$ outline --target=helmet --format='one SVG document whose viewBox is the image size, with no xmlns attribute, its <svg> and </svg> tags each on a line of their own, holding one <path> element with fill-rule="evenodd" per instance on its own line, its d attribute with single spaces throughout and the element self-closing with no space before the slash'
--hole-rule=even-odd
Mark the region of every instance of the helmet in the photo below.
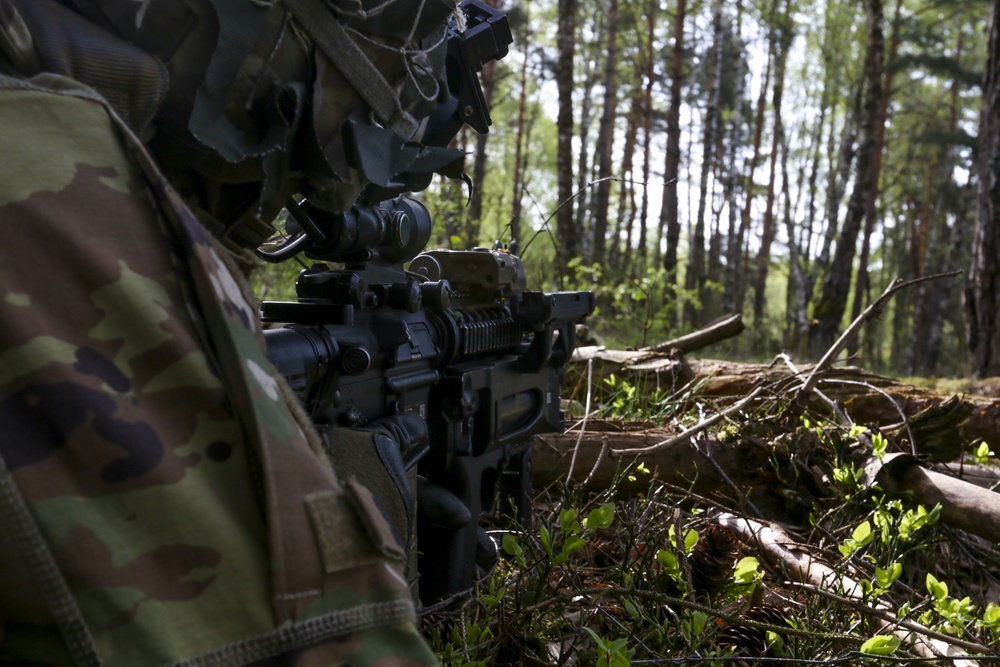
<svg viewBox="0 0 1000 667">
<path fill-rule="evenodd" d="M 459 20 L 455 0 L 61 0 L 92 23 L 164 64 L 167 85 L 150 127 L 133 127 L 143 135 L 167 176 L 216 234 L 237 246 L 255 247 L 273 233 L 269 224 L 292 194 L 301 194 L 317 207 L 336 213 L 348 209 L 366 184 L 373 183 L 387 194 L 426 187 L 432 172 L 462 176 L 460 151 L 414 146 L 411 140 L 421 120 L 448 98 L 445 63 L 449 27 Z M 13 0 L 18 5 L 53 4 L 55 0 Z"/>
</svg>

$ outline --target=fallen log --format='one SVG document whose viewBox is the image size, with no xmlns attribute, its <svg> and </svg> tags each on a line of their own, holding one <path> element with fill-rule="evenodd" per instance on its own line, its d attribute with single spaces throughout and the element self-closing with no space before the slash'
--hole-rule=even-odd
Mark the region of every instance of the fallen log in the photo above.
<svg viewBox="0 0 1000 667">
<path fill-rule="evenodd" d="M 928 508 L 941 504 L 941 521 L 951 526 L 979 536 L 993 543 L 1000 542 L 1000 494 L 972 483 L 922 467 L 914 456 L 903 454 L 890 454 L 881 462 L 875 460 L 866 468 L 870 478 L 892 497 L 912 494 L 918 502 Z"/>
<path fill-rule="evenodd" d="M 994 450 L 1000 450 L 1000 402 L 994 397 L 969 394 L 958 396 L 941 393 L 851 366 L 829 368 L 821 374 L 817 389 L 841 408 L 853 422 L 879 429 L 889 435 L 906 450 L 937 462 L 950 462 L 960 457 L 969 443 L 982 439 Z M 775 396 L 790 396 L 812 370 L 812 366 L 803 366 L 797 375 L 783 364 L 757 364 L 704 359 L 687 360 L 681 355 L 665 356 L 644 351 L 622 351 L 582 347 L 567 369 L 567 396 L 579 396 L 588 375 L 589 363 L 594 404 L 609 400 L 610 390 L 604 379 L 615 373 L 638 387 L 639 395 L 648 396 L 696 390 L 700 396 L 709 399 L 746 396 L 758 387 L 764 387 Z M 808 404 L 812 420 L 836 418 L 821 396 L 814 396 Z"/>
</svg>

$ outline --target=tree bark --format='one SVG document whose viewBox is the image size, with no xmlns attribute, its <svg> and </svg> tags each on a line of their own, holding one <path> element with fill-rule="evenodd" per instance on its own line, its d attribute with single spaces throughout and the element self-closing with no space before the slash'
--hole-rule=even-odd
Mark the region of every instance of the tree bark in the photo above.
<svg viewBox="0 0 1000 667">
<path fill-rule="evenodd" d="M 558 95 L 557 136 L 557 171 L 559 208 L 556 213 L 558 248 L 558 258 L 561 276 L 567 274 L 570 260 L 578 255 L 578 233 L 574 218 L 574 208 L 571 202 L 574 190 L 572 145 L 574 134 L 573 99 L 574 85 L 574 64 L 576 44 L 576 23 L 578 8 L 578 0 L 558 0 L 558 31 L 557 35 L 558 61 L 556 80 Z"/>
<path fill-rule="evenodd" d="M 514 164 L 512 178 L 512 205 L 510 223 L 510 229 L 511 239 L 520 240 L 520 233 L 523 189 L 524 173 L 526 169 L 524 157 L 524 146 L 526 142 L 526 130 L 528 75 L 529 51 L 526 47 L 523 57 L 520 75 L 520 91 L 518 101 Z M 525 6 L 526 16 L 530 18 L 531 5 L 529 0 Z M 531 36 L 530 31 L 525 36 L 525 44 L 531 44 Z M 530 21 L 526 20 L 525 24 L 530 26 Z"/>
<path fill-rule="evenodd" d="M 653 108 L 652 95 L 655 79 L 655 58 L 654 45 L 658 0 L 650 0 L 647 9 L 647 29 L 645 49 L 645 72 L 643 122 L 643 144 L 642 191 L 640 209 L 640 230 L 638 244 L 638 276 L 645 276 L 647 267 L 647 221 L 649 210 L 649 187 L 651 175 L 652 129 Z"/>
<path fill-rule="evenodd" d="M 680 120 L 681 92 L 685 76 L 684 67 L 684 28 L 687 0 L 678 0 L 674 17 L 674 40 L 671 63 L 670 103 L 668 113 L 667 146 L 664 174 L 664 186 L 660 222 L 661 238 L 664 228 L 666 232 L 666 247 L 663 259 L 663 267 L 667 274 L 667 282 L 671 285 L 676 284 L 677 279 L 676 275 L 680 229 L 677 180 L 679 176 L 681 131 Z"/>
<path fill-rule="evenodd" d="M 686 290 L 695 293 L 698 297 L 699 309 L 689 299 L 685 305 L 685 320 L 691 325 L 697 327 L 703 322 L 707 273 L 705 234 L 706 203 L 709 197 L 709 177 L 716 161 L 715 154 L 716 143 L 715 138 L 716 128 L 718 123 L 722 59 L 720 53 L 723 46 L 722 23 L 722 1 L 717 0 L 713 12 L 713 42 L 707 64 L 707 103 L 703 121 L 702 161 L 699 182 L 698 205 L 689 244 L 689 252 L 684 284 Z"/>
<path fill-rule="evenodd" d="M 751 156 L 746 169 L 746 176 L 744 188 L 745 196 L 744 206 L 741 212 L 740 225 L 737 241 L 738 250 L 737 257 L 738 261 L 735 267 L 737 293 L 735 300 L 738 308 L 742 311 L 744 299 L 747 269 L 746 252 L 751 221 L 751 215 L 756 188 L 755 174 L 760 158 L 760 150 L 765 119 L 767 92 L 769 88 L 772 67 L 775 56 L 776 32 L 772 22 L 768 43 L 768 56 L 762 84 L 757 100 Z"/>
<path fill-rule="evenodd" d="M 757 259 L 753 312 L 755 328 L 759 338 L 767 333 L 763 322 L 766 296 L 766 286 L 770 260 L 770 250 L 775 234 L 774 211 L 776 194 L 775 187 L 778 168 L 777 161 L 784 138 L 784 130 L 781 113 L 787 56 L 793 35 L 790 0 L 786 0 L 785 8 L 780 17 L 774 16 L 774 28 L 778 33 L 772 104 L 772 109 L 774 116 L 774 125 L 770 158 L 770 171 L 762 229 L 761 244 Z"/>
<path fill-rule="evenodd" d="M 856 180 L 834 256 L 824 279 L 821 297 L 814 309 L 815 326 L 810 330 L 810 350 L 818 357 L 833 344 L 839 334 L 849 295 L 858 236 L 873 199 L 869 197 L 878 174 L 879 161 L 876 152 L 882 95 L 883 53 L 883 16 L 881 0 L 864 0 L 868 18 L 868 42 L 866 60 L 866 89 L 860 147 L 857 160 Z"/>
<path fill-rule="evenodd" d="M 891 32 L 888 58 L 889 68 L 883 68 L 885 72 L 879 104 L 878 117 L 875 129 L 875 145 L 873 149 L 873 162 L 870 187 L 866 194 L 865 211 L 865 224 L 857 276 L 855 283 L 855 296 L 852 304 L 851 319 L 855 319 L 861 312 L 866 301 L 869 287 L 869 264 L 872 236 L 877 215 L 877 206 L 880 189 L 881 168 L 885 143 L 885 131 L 891 97 L 893 93 L 893 83 L 894 79 L 892 66 L 895 60 L 900 42 L 899 32 L 901 24 L 901 14 L 902 0 L 896 0 L 893 24 Z M 852 356 L 857 353 L 860 337 L 856 337 L 847 348 L 847 355 Z M 872 11 L 882 11 L 878 3 L 872 3 Z M 880 17 L 874 17 L 870 20 L 875 20 Z"/>
<path fill-rule="evenodd" d="M 980 123 L 979 174 L 979 190 L 977 202 L 977 218 L 973 249 L 973 257 L 966 293 L 968 332 L 968 345 L 972 358 L 972 373 L 977 377 L 1000 376 L 1000 0 L 995 0 L 991 5 L 988 33 L 988 50 L 983 89 L 983 104 Z"/>
<path fill-rule="evenodd" d="M 598 163 L 598 181 L 595 194 L 592 262 L 599 265 L 604 265 L 608 227 L 608 215 L 611 187 L 611 154 L 614 138 L 614 129 L 617 107 L 617 86 L 616 81 L 618 29 L 618 0 L 610 0 L 607 22 L 607 36 L 606 55 L 603 86 L 604 90 L 601 119 L 599 125 L 598 139 L 595 147 Z"/>
</svg>

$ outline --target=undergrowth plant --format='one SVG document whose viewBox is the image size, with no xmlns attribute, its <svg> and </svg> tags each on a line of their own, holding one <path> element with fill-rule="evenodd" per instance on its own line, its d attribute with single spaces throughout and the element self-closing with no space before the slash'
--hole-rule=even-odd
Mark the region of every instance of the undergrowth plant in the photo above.
<svg viewBox="0 0 1000 667">
<path fill-rule="evenodd" d="M 640 459 L 621 465 L 611 488 L 590 491 L 577 485 L 553 487 L 537 493 L 533 525 L 491 530 L 501 558 L 469 598 L 424 611 L 423 626 L 444 666 L 502 665 L 626 667 L 635 664 L 749 665 L 754 664 L 915 664 L 930 641 L 976 647 L 978 664 L 1000 664 L 1000 605 L 985 596 L 996 585 L 997 555 L 993 549 L 942 525 L 942 507 L 921 505 L 905 497 L 893 497 L 867 479 L 862 462 L 867 458 L 883 459 L 892 445 L 884 436 L 861 427 L 840 427 L 813 416 L 800 424 L 829 460 L 830 495 L 822 497 L 797 535 L 814 549 L 812 556 L 858 584 L 860 597 L 850 600 L 851 591 L 836 588 L 823 595 L 793 579 L 750 543 L 744 544 L 716 521 L 720 513 L 748 513 L 744 494 L 706 498 L 658 482 Z M 749 430 L 732 423 L 720 425 L 719 435 L 734 446 L 747 430 L 758 440 L 767 429 L 767 416 L 756 415 Z M 638 496 L 619 493 L 621 481 L 648 478 L 646 492 Z M 629 402 L 649 399 L 629 390 L 615 409 L 627 414 Z M 612 386 L 623 392 L 627 384 L 615 378 Z"/>
</svg>

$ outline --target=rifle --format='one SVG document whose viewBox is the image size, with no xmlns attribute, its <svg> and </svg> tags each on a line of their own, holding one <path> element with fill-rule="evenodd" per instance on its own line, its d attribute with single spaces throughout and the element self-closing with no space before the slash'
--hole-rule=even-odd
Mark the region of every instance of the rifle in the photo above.
<svg viewBox="0 0 1000 667">
<path fill-rule="evenodd" d="M 310 249 L 309 256 L 345 264 L 342 270 L 320 265 L 301 271 L 296 284 L 298 302 L 264 302 L 261 314 L 265 322 L 293 323 L 265 332 L 269 356 L 291 385 L 317 425 L 358 427 L 404 411 L 418 412 L 425 420 L 431 440 L 423 450 L 404 452 L 404 461 L 421 476 L 456 495 L 466 506 L 475 520 L 457 531 L 426 524 L 417 529 L 420 592 L 423 602 L 440 600 L 470 588 L 476 579 L 477 520 L 500 506 L 510 506 L 525 526 L 531 521 L 530 443 L 535 434 L 562 430 L 561 389 L 565 366 L 575 346 L 575 326 L 594 310 L 594 292 L 585 291 L 547 293 L 527 290 L 522 260 L 503 248 L 420 252 L 431 236 L 431 218 L 426 208 L 414 199 L 403 197 L 373 205 L 358 203 L 344 214 L 332 215 L 303 204 L 292 214 L 328 231 L 329 245 Z"/>
</svg>

